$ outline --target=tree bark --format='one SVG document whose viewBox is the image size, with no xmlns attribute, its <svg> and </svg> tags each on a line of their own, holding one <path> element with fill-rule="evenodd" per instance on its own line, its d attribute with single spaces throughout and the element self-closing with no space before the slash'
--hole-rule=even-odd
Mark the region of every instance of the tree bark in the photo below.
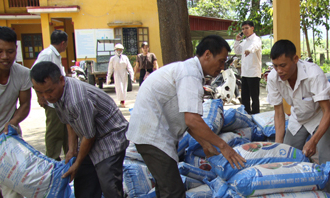
<svg viewBox="0 0 330 198">
<path fill-rule="evenodd" d="M 308 54 L 308 57 L 311 57 L 310 47 L 309 43 L 308 36 L 307 28 L 305 24 L 303 24 L 303 31 L 305 35 L 306 42 L 306 46 Z"/>
<path fill-rule="evenodd" d="M 326 48 L 327 60 L 329 60 L 329 34 L 328 36 L 329 31 L 326 27 Z M 328 25 L 328 20 L 326 17 L 326 22 Z"/>
<path fill-rule="evenodd" d="M 193 49 L 191 40 L 191 36 L 189 23 L 189 19 L 187 5 L 187 0 L 157 0 L 158 10 L 159 16 L 160 38 L 161 42 L 162 56 L 164 65 L 177 61 L 182 61 L 187 59 L 193 56 Z"/>
</svg>

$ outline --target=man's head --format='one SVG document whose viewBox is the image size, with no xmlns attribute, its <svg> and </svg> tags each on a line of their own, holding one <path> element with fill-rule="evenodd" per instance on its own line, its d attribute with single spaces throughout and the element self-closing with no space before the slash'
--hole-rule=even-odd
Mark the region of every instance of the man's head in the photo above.
<svg viewBox="0 0 330 198">
<path fill-rule="evenodd" d="M 52 32 L 51 37 L 51 43 L 57 50 L 60 53 L 65 51 L 67 47 L 68 43 L 68 36 L 66 32 L 60 30 L 56 30 Z"/>
<path fill-rule="evenodd" d="M 272 60 L 274 69 L 276 70 L 280 78 L 285 81 L 286 80 L 292 79 L 296 78 L 297 72 L 297 63 L 299 59 L 299 58 L 296 54 L 296 48 L 294 44 L 291 41 L 287 40 L 278 40 L 273 46 L 271 50 L 270 56 Z"/>
<path fill-rule="evenodd" d="M 209 75 L 214 77 L 220 74 L 221 70 L 225 69 L 224 68 L 224 65 L 227 59 L 228 54 L 231 50 L 228 44 L 222 37 L 215 35 L 211 35 L 204 37 L 199 44 L 196 49 L 196 53 L 201 63 L 204 75 Z"/>
<path fill-rule="evenodd" d="M 242 24 L 242 30 L 243 34 L 247 37 L 251 36 L 254 32 L 254 23 L 251 21 L 244 21 Z"/>
<path fill-rule="evenodd" d="M 149 50 L 149 47 L 148 42 L 143 42 L 141 45 L 141 49 L 144 54 L 147 54 Z"/>
<path fill-rule="evenodd" d="M 122 44 L 118 43 L 114 46 L 114 47 L 116 55 L 120 56 L 122 53 L 124 49 L 124 46 Z"/>
<path fill-rule="evenodd" d="M 17 36 L 15 32 L 11 29 L 7 27 L 1 27 L 0 25 L 0 70 L 10 70 L 10 69 L 12 65 L 15 60 L 17 51 L 16 40 L 17 42 Z"/>
<path fill-rule="evenodd" d="M 61 72 L 58 66 L 52 62 L 48 61 L 43 61 L 45 62 L 40 62 L 35 65 L 34 66 L 31 70 L 30 73 L 30 77 L 32 81 L 33 85 L 33 87 L 38 95 L 43 96 L 48 102 L 53 103 L 57 102 L 61 97 L 63 93 L 65 82 L 64 78 L 61 74 Z"/>
</svg>

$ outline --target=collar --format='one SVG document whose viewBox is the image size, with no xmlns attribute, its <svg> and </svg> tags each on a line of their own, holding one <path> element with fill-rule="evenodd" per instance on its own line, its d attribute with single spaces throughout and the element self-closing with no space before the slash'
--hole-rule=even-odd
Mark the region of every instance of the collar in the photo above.
<svg viewBox="0 0 330 198">
<path fill-rule="evenodd" d="M 65 105 L 64 104 L 66 92 L 66 90 L 68 87 L 68 79 L 65 77 L 64 76 L 65 84 L 62 95 L 59 101 L 55 102 L 61 106 Z"/>
<path fill-rule="evenodd" d="M 203 80 L 203 86 L 205 83 L 205 78 L 201 64 L 199 58 L 196 56 L 193 58 L 197 64 L 199 70 Z"/>
<path fill-rule="evenodd" d="M 50 45 L 49 48 L 57 55 L 55 56 L 60 56 L 60 54 L 57 50 L 53 45 Z"/>
<path fill-rule="evenodd" d="M 257 35 L 255 33 L 251 34 L 248 38 L 247 36 L 246 40 L 251 40 Z"/>
</svg>

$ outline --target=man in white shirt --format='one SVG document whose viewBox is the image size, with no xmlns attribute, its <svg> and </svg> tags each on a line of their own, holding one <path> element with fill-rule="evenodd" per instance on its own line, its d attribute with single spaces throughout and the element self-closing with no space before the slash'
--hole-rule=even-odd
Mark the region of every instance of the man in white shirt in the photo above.
<svg viewBox="0 0 330 198">
<path fill-rule="evenodd" d="M 44 97 L 40 96 L 37 92 L 38 102 L 41 107 L 45 108 L 46 120 L 46 130 L 45 137 L 46 151 L 46 155 L 51 158 L 55 159 L 59 161 L 62 159 L 60 157 L 62 146 L 64 154 L 66 154 L 68 150 L 68 138 L 66 125 L 61 122 L 57 115 L 53 104 L 47 102 Z M 45 61 L 50 61 L 56 64 L 60 69 L 62 75 L 65 76 L 65 70 L 61 62 L 61 57 L 60 53 L 65 52 L 68 42 L 68 35 L 63 31 L 59 30 L 55 30 L 51 35 L 51 45 L 47 48 L 41 51 L 37 59 L 34 64 L 35 65 L 40 62 Z"/>
<path fill-rule="evenodd" d="M 317 148 L 319 152 L 319 163 L 321 164 L 330 161 L 330 146 L 329 142 L 330 138 L 330 86 L 324 73 L 318 65 L 300 60 L 296 53 L 296 49 L 293 43 L 288 40 L 279 40 L 272 47 L 270 56 L 272 60 L 274 69 L 269 74 L 267 78 L 268 100 L 270 104 L 274 105 L 275 112 L 275 116 L 276 142 L 287 144 L 302 150 L 307 157 L 312 157 L 316 152 Z M 282 97 L 286 100 L 291 107 L 291 114 L 286 134 L 285 131 L 285 116 L 283 108 Z M 312 135 L 310 140 L 306 141 L 310 135 Z"/>
<path fill-rule="evenodd" d="M 0 134 L 4 132 L 5 134 L 8 133 L 8 125 L 12 125 L 16 128 L 18 133 L 21 134 L 19 123 L 25 119 L 28 115 L 30 110 L 31 98 L 31 89 L 32 83 L 29 76 L 30 69 L 23 66 L 14 62 L 16 55 L 17 51 L 17 47 L 16 43 L 17 39 L 16 33 L 8 27 L 0 27 Z M 5 186 L 0 185 L 1 193 L 4 198 L 23 198 L 23 196 L 10 189 Z M 17 101 L 19 101 L 19 108 L 17 108 Z"/>
<path fill-rule="evenodd" d="M 202 105 L 204 92 L 203 87 L 205 80 L 204 75 L 218 76 L 223 68 L 230 48 L 227 42 L 221 37 L 215 35 L 211 35 L 204 38 L 197 47 L 197 56 L 182 62 L 177 62 L 169 64 L 155 71 L 144 81 L 139 90 L 126 135 L 128 139 L 135 143 L 137 150 L 142 156 L 151 173 L 156 181 L 156 193 L 158 198 L 161 197 L 181 198 L 185 197 L 185 189 L 181 179 L 177 165 L 178 160 L 177 149 L 177 145 L 180 138 L 188 128 L 188 131 L 202 146 L 206 155 L 210 156 L 219 154 L 212 145 L 219 147 L 222 153 L 232 166 L 238 167 L 243 166 L 244 159 L 219 137 L 211 131 L 201 117 L 203 113 Z"/>
<path fill-rule="evenodd" d="M 242 66 L 241 69 L 241 74 L 242 78 L 241 79 L 242 83 L 241 92 L 241 97 L 242 103 L 245 107 L 246 112 L 250 114 L 255 114 L 260 112 L 260 104 L 259 100 L 260 86 L 261 71 L 262 57 L 262 48 L 261 50 L 262 43 L 260 38 L 254 32 L 254 25 L 252 21 L 244 21 L 242 24 L 242 32 L 246 38 L 243 42 L 239 42 L 244 38 L 239 33 L 236 37 L 236 40 L 234 44 L 234 50 L 236 54 L 242 54 L 241 59 Z M 252 99 L 252 107 L 251 109 L 250 98 Z"/>
</svg>

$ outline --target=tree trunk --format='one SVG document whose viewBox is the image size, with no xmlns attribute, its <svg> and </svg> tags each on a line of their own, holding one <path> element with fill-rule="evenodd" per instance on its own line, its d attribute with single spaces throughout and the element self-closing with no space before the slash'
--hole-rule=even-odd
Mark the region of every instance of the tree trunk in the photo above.
<svg viewBox="0 0 330 198">
<path fill-rule="evenodd" d="M 306 46 L 308 54 L 308 57 L 311 57 L 310 48 L 308 39 L 308 35 L 307 28 L 305 24 L 303 24 L 303 29 L 305 36 L 306 42 Z"/>
<path fill-rule="evenodd" d="M 329 31 L 326 27 L 326 48 L 327 60 L 329 60 L 329 34 L 328 36 Z M 326 24 L 328 24 L 328 19 L 326 19 Z"/>
<path fill-rule="evenodd" d="M 191 36 L 189 23 L 189 19 L 187 5 L 187 0 L 157 0 L 158 10 L 159 16 L 160 38 L 161 42 L 162 56 L 164 65 L 177 61 L 182 61 L 187 59 L 193 56 L 193 49 L 191 40 Z"/>
<path fill-rule="evenodd" d="M 314 24 L 313 27 L 313 32 L 312 30 L 313 35 L 312 33 L 313 39 L 313 53 L 311 54 L 315 55 L 313 57 L 311 56 L 313 60 L 317 61 L 316 60 L 316 54 L 317 56 L 316 51 L 315 37 Z"/>
</svg>

